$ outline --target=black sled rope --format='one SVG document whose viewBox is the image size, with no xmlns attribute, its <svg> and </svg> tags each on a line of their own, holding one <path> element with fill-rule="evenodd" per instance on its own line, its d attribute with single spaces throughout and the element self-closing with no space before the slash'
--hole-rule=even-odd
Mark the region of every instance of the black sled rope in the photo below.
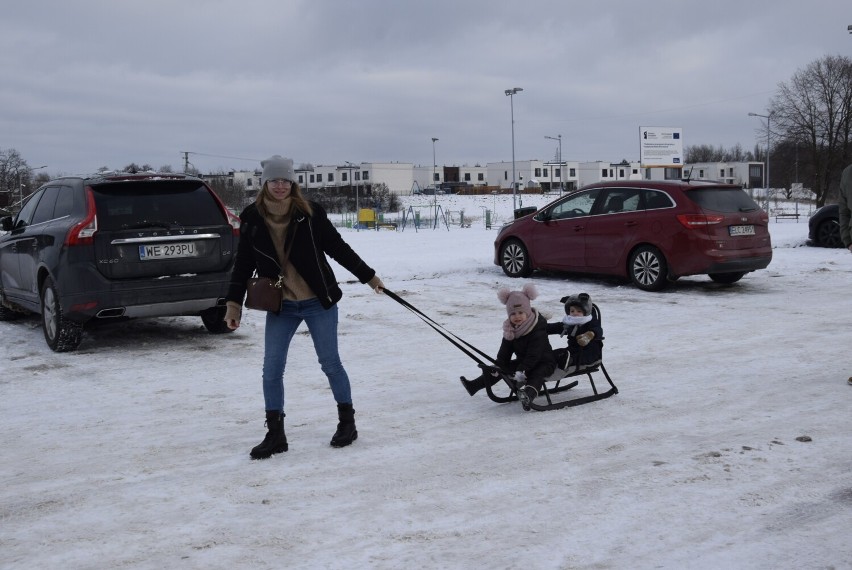
<svg viewBox="0 0 852 570">
<path fill-rule="evenodd" d="M 490 369 L 500 369 L 495 360 L 485 353 L 446 329 L 441 325 L 407 301 L 403 299 L 396 294 L 384 287 L 383 292 L 391 298 L 413 313 L 437 332 L 476 362 L 483 370 Z M 482 356 L 481 360 L 477 355 Z"/>
</svg>

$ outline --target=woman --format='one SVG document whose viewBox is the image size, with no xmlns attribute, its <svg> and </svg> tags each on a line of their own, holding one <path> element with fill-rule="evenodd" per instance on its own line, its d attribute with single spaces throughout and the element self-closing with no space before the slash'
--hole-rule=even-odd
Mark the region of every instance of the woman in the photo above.
<svg viewBox="0 0 852 570">
<path fill-rule="evenodd" d="M 256 272 L 260 277 L 270 277 L 283 283 L 283 300 L 279 313 L 267 312 L 266 318 L 263 372 L 263 388 L 268 432 L 262 442 L 251 450 L 252 459 L 263 459 L 288 450 L 283 424 L 284 412 L 284 390 L 283 377 L 290 343 L 299 325 L 306 321 L 322 370 L 327 377 L 338 407 L 339 423 L 330 444 L 335 447 L 347 446 L 357 439 L 349 378 L 340 361 L 337 336 L 338 314 L 337 302 L 342 298 L 342 293 L 326 257 L 328 255 L 379 294 L 384 287 L 376 272 L 362 260 L 342 238 L 329 220 L 322 206 L 303 197 L 296 179 L 292 160 L 276 155 L 262 162 L 261 190 L 256 200 L 241 213 L 240 240 L 227 298 L 226 323 L 231 330 L 239 327 L 247 280 Z"/>
</svg>

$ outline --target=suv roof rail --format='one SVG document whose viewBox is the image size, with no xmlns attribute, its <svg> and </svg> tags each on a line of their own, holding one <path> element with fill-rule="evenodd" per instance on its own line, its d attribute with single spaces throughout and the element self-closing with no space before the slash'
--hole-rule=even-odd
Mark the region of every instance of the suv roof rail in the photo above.
<svg viewBox="0 0 852 570">
<path fill-rule="evenodd" d="M 99 179 L 106 180 L 154 179 L 169 180 L 200 179 L 199 177 L 189 174 L 179 173 L 148 171 L 133 172 L 121 171 L 103 171 L 82 177 L 89 180 L 95 180 Z"/>
</svg>

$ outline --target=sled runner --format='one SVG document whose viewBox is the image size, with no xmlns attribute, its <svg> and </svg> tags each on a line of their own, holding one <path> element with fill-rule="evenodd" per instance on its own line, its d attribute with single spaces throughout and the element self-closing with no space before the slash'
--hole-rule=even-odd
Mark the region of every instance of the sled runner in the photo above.
<svg viewBox="0 0 852 570">
<path fill-rule="evenodd" d="M 607 398 L 618 393 L 618 389 L 613 382 L 601 360 L 581 365 L 569 364 L 566 369 L 558 368 L 545 380 L 538 398 L 529 403 L 529 408 L 538 411 L 544 411 L 576 406 Z M 486 392 L 492 401 L 500 403 L 506 403 L 518 400 L 517 391 L 512 376 L 501 372 L 501 377 L 504 385 L 496 390 L 493 386 L 485 385 Z M 586 390 L 582 392 L 578 396 L 566 398 L 555 396 L 578 386 L 580 381 L 572 378 L 587 377 L 590 385 L 591 393 Z M 610 388 L 603 392 L 599 391 L 594 378 L 594 373 L 602 373 Z M 597 305 L 593 304 L 592 309 L 596 318 L 601 321 L 601 312 Z"/>
</svg>

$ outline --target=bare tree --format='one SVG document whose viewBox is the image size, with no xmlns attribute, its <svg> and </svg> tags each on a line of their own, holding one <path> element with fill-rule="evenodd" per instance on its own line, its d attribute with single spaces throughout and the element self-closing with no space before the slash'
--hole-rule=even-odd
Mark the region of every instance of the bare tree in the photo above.
<svg viewBox="0 0 852 570">
<path fill-rule="evenodd" d="M 237 211 L 245 207 L 246 193 L 246 186 L 242 181 L 234 180 L 232 175 L 221 170 L 204 176 L 205 180 L 227 206 Z"/>
<path fill-rule="evenodd" d="M 792 150 L 797 156 L 797 174 L 815 194 L 817 206 L 822 206 L 838 187 L 841 170 L 852 158 L 852 59 L 844 56 L 826 56 L 797 71 L 788 82 L 780 84 L 778 92 L 771 102 L 769 111 L 771 136 L 776 142 L 773 146 L 773 173 L 775 164 L 781 165 L 775 156 L 775 148 L 787 153 L 788 158 Z"/>
<path fill-rule="evenodd" d="M 4 150 L 0 149 L 0 204 L 7 206 L 13 205 L 23 197 L 23 188 L 31 186 L 30 181 L 32 173 L 27 163 L 16 149 L 12 149 Z"/>
<path fill-rule="evenodd" d="M 123 170 L 124 172 L 133 173 L 143 172 L 154 171 L 153 167 L 150 164 L 146 163 L 140 166 L 133 162 L 124 167 Z"/>
<path fill-rule="evenodd" d="M 389 188 L 385 183 L 382 182 L 372 185 L 372 206 L 377 209 L 383 211 L 395 211 L 399 209 L 399 201 L 396 195 L 391 192 Z"/>
<path fill-rule="evenodd" d="M 743 150 L 742 146 L 738 143 L 733 147 L 726 149 L 721 146 L 717 147 L 710 145 L 691 145 L 686 147 L 684 151 L 684 158 L 686 163 L 715 162 L 740 162 L 756 160 L 752 154 Z"/>
</svg>

